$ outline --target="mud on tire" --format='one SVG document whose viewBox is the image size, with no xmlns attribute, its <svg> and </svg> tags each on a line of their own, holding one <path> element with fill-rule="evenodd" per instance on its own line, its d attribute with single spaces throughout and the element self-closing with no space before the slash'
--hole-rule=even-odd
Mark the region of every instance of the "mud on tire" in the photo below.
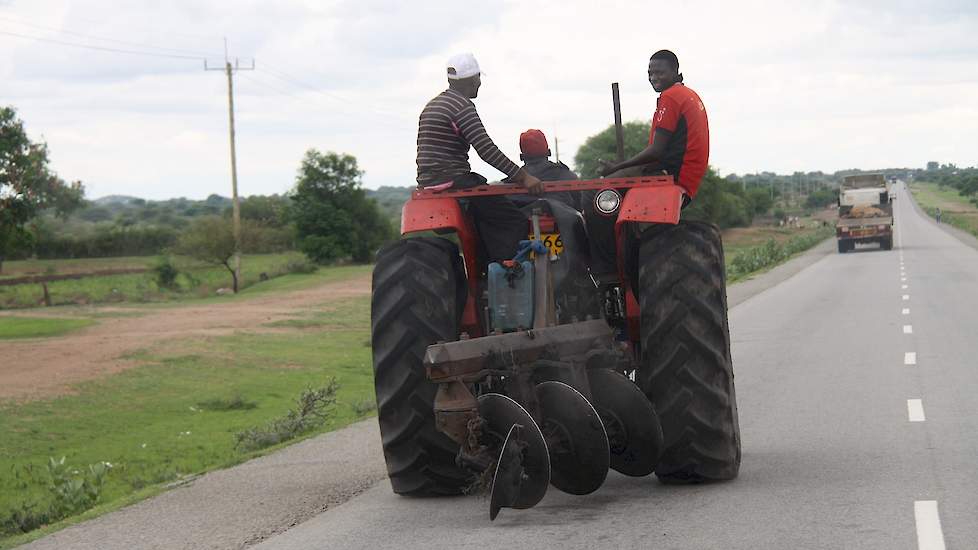
<svg viewBox="0 0 978 550">
<path fill-rule="evenodd" d="M 641 314 L 641 360 L 636 381 L 652 402 L 661 422 L 665 443 L 664 451 L 655 473 L 663 483 L 683 483 L 729 479 L 737 476 L 741 459 L 740 437 L 729 340 L 724 258 L 719 230 L 712 224 L 682 221 L 679 225 L 660 225 L 651 227 L 643 233 L 639 253 L 639 295 Z"/>
<path fill-rule="evenodd" d="M 466 295 L 464 272 L 456 245 L 441 238 L 413 238 L 400 241 L 381 249 L 373 272 L 371 314 L 373 361 L 380 430 L 390 480 L 395 493 L 420 496 L 460 494 L 468 482 L 469 475 L 455 465 L 458 445 L 436 429 L 432 408 L 437 387 L 426 379 L 422 361 L 427 346 L 436 342 L 457 340 L 458 324 Z"/>
</svg>

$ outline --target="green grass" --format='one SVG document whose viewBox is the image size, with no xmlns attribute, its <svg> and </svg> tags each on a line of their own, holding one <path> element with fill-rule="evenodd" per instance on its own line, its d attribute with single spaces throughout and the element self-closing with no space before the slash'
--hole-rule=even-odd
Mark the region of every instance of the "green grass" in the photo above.
<svg viewBox="0 0 978 550">
<path fill-rule="evenodd" d="M 942 210 L 942 222 L 946 223 L 972 234 L 978 237 L 978 208 L 967 198 L 963 196 L 955 189 L 951 187 L 942 187 L 935 183 L 916 181 L 909 186 L 914 198 L 925 212 L 933 218 L 938 207 Z"/>
<path fill-rule="evenodd" d="M 165 351 L 145 351 L 131 357 L 144 364 L 112 376 L 77 385 L 75 394 L 54 399 L 24 403 L 0 402 L 0 525 L 10 512 L 32 502 L 43 503 L 51 499 L 46 489 L 27 479 L 25 468 L 39 469 L 51 457 L 67 456 L 67 462 L 79 469 L 104 460 L 113 464 L 103 491 L 100 510 L 108 511 L 139 496 L 153 495 L 164 484 L 216 468 L 227 467 L 277 447 L 247 454 L 234 449 L 234 433 L 264 424 L 283 415 L 292 406 L 303 389 L 325 386 L 331 376 L 340 383 L 337 405 L 326 425 L 305 435 L 341 428 L 369 413 L 373 392 L 369 340 L 369 297 L 360 297 L 337 302 L 330 314 L 343 322 L 319 325 L 317 331 L 289 331 L 271 334 L 242 333 L 225 337 L 187 340 L 168 344 Z M 20 536 L 0 540 L 0 547 L 26 540 Z"/>
<path fill-rule="evenodd" d="M 101 276 L 74 280 L 54 281 L 47 283 L 53 305 L 108 303 L 135 303 L 181 301 L 211 296 L 220 288 L 230 288 L 232 283 L 229 272 L 222 266 L 210 266 L 178 259 L 177 265 L 181 272 L 175 289 L 160 288 L 152 272 L 136 274 Z M 261 292 L 302 286 L 302 280 L 314 282 L 318 281 L 316 273 L 285 282 L 277 282 L 278 278 L 286 272 L 288 262 L 304 258 L 300 253 L 290 253 L 246 256 L 242 261 L 242 291 L 250 290 L 251 286 L 262 286 Z M 44 301 L 42 285 L 34 283 L 0 287 L 0 308 L 23 308 L 36 307 Z M 273 278 L 258 285 L 261 272 Z M 63 260 L 76 268 L 81 260 Z M 336 269 L 370 269 L 363 266 L 350 266 Z M 152 258 L 143 258 L 144 261 L 153 262 Z"/>
<path fill-rule="evenodd" d="M 757 226 L 746 228 L 737 228 L 724 231 L 723 239 L 724 253 L 728 279 L 728 284 L 738 281 L 782 263 L 794 255 L 808 249 L 834 234 L 834 227 L 813 227 L 813 219 L 802 219 L 802 228 L 796 228 L 769 226 Z M 755 255 L 772 256 L 764 266 L 754 270 L 743 271 L 741 265 L 734 266 L 735 259 L 743 255 Z M 790 248 L 792 252 L 783 258 L 778 254 L 772 254 L 769 242 L 773 242 L 777 248 Z"/>
<path fill-rule="evenodd" d="M 96 322 L 90 319 L 43 317 L 23 317 L 5 316 L 0 318 L 0 339 L 32 338 L 57 336 L 92 325 Z"/>
<path fill-rule="evenodd" d="M 801 230 L 794 230 L 794 234 L 786 239 L 779 240 L 771 238 L 761 244 L 755 244 L 745 247 L 739 247 L 732 253 L 725 251 L 725 258 L 728 284 L 742 280 L 752 275 L 766 271 L 813 247 L 831 237 L 835 234 L 834 228 L 826 227 L 820 227 Z"/>
</svg>

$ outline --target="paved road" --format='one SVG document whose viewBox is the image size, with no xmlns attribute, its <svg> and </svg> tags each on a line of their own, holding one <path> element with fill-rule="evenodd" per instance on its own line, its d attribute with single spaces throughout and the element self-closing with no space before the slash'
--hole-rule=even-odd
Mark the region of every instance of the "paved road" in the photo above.
<svg viewBox="0 0 978 550">
<path fill-rule="evenodd" d="M 743 468 L 734 482 L 694 487 L 665 487 L 651 478 L 629 479 L 613 473 L 600 491 L 585 497 L 572 497 L 552 489 L 540 505 L 529 511 L 504 510 L 493 524 L 487 520 L 487 501 L 471 498 L 419 500 L 396 497 L 385 482 L 358 497 L 257 546 L 262 549 L 363 548 L 379 549 L 448 548 L 841 548 L 849 549 L 978 548 L 978 369 L 974 358 L 978 345 L 978 254 L 922 217 L 900 190 L 895 204 L 898 232 L 895 250 L 860 249 L 845 255 L 830 254 L 786 281 L 733 307 L 730 316 L 743 442 Z"/>
</svg>

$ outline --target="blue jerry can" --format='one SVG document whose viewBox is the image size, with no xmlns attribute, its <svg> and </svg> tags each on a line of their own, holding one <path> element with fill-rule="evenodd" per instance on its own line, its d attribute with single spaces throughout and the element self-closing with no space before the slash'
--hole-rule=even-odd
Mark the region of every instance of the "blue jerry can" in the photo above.
<svg viewBox="0 0 978 550">
<path fill-rule="evenodd" d="M 529 259 L 516 264 L 513 268 L 508 268 L 496 262 L 490 264 L 488 270 L 488 286 L 491 326 L 493 331 L 510 332 L 520 329 L 528 329 L 533 327 L 533 307 L 534 301 L 533 264 Z"/>
</svg>

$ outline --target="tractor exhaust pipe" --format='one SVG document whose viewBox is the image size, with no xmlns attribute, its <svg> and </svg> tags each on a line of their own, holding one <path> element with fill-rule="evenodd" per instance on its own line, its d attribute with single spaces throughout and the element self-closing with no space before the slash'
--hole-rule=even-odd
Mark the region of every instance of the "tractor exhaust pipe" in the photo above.
<svg viewBox="0 0 978 550">
<path fill-rule="evenodd" d="M 623 129 L 620 104 L 619 85 L 616 81 L 612 86 L 613 106 L 615 130 L 617 150 L 617 162 L 623 162 L 625 159 Z"/>
</svg>

